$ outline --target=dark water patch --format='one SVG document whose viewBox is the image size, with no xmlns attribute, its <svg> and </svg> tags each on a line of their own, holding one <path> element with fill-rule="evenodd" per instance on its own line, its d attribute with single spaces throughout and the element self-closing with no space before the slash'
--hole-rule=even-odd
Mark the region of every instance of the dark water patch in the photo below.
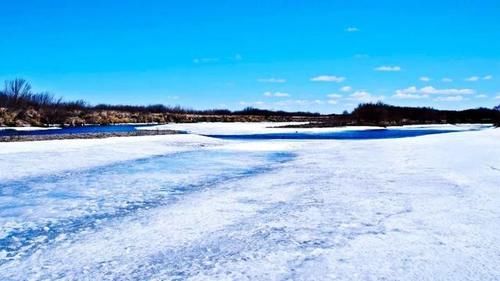
<svg viewBox="0 0 500 281">
<path fill-rule="evenodd" d="M 356 140 L 379 139 L 388 139 L 399 138 L 414 137 L 426 135 L 439 134 L 457 132 L 456 130 L 434 129 L 414 129 L 410 130 L 404 129 L 375 129 L 373 130 L 355 130 L 330 132 L 308 133 L 299 132 L 287 133 L 250 134 L 244 135 L 206 135 L 208 136 L 222 139 L 243 140 L 270 140 L 277 139 L 300 140 L 326 140 L 330 139 L 339 140 Z"/>
</svg>

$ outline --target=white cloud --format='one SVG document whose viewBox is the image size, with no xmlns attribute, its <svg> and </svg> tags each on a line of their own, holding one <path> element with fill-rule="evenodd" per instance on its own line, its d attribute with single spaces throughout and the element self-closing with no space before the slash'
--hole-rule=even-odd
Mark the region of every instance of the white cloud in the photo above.
<svg viewBox="0 0 500 281">
<path fill-rule="evenodd" d="M 401 92 L 399 92 L 394 95 L 393 96 L 393 97 L 401 99 L 420 99 L 427 98 L 430 96 L 426 95 L 416 94 Z"/>
<path fill-rule="evenodd" d="M 340 88 L 340 91 L 344 92 L 348 92 L 352 91 L 352 87 L 350 86 L 344 86 Z"/>
<path fill-rule="evenodd" d="M 475 82 L 481 79 L 480 78 L 479 76 L 472 76 L 465 79 L 465 81 L 471 82 Z"/>
<path fill-rule="evenodd" d="M 478 94 L 480 95 L 476 95 L 475 98 L 487 98 L 487 95 L 483 94 Z"/>
<path fill-rule="evenodd" d="M 500 93 L 497 93 L 497 96 L 493 99 L 500 100 Z"/>
<path fill-rule="evenodd" d="M 243 106 L 253 106 L 260 107 L 265 105 L 265 102 L 261 101 L 249 102 L 244 101 L 240 101 L 239 104 Z"/>
<path fill-rule="evenodd" d="M 342 82 L 347 79 L 345 77 L 330 75 L 321 75 L 312 78 L 309 80 L 316 82 L 334 82 L 338 83 Z"/>
<path fill-rule="evenodd" d="M 374 69 L 375 71 L 390 72 L 397 72 L 401 71 L 401 67 L 399 66 L 379 66 Z"/>
<path fill-rule="evenodd" d="M 256 80 L 259 82 L 264 83 L 285 83 L 286 81 L 286 79 L 278 78 L 261 78 Z"/>
<path fill-rule="evenodd" d="M 433 99 L 436 101 L 447 101 L 451 102 L 460 101 L 464 100 L 463 96 L 459 95 L 457 95 L 453 96 L 440 97 Z"/>
<path fill-rule="evenodd" d="M 321 100 L 317 99 L 313 100 L 301 99 L 297 99 L 295 100 L 287 100 L 281 101 L 274 103 L 277 106 L 303 106 L 320 105 L 325 103 Z"/>
<path fill-rule="evenodd" d="M 429 87 L 424 87 L 420 89 L 424 94 L 434 94 L 453 95 L 463 95 L 474 94 L 476 90 L 466 88 L 458 89 L 454 88 L 442 89 L 437 89 L 431 86 L 427 86 Z"/>
<path fill-rule="evenodd" d="M 347 28 L 344 30 L 347 32 L 356 32 L 361 31 L 356 27 L 352 26 Z"/>
<path fill-rule="evenodd" d="M 438 89 L 431 86 L 421 87 L 423 88 L 418 89 L 418 88 L 414 86 L 404 89 L 400 89 L 395 91 L 395 96 L 401 97 L 411 95 L 430 95 L 434 94 L 449 95 L 462 95 L 475 94 L 475 90 L 471 89 L 456 89 L 452 88 L 444 89 Z"/>
<path fill-rule="evenodd" d="M 443 77 L 441 81 L 443 82 L 450 83 L 448 82 L 453 82 L 453 79 L 445 77 L 444 79 Z"/>
<path fill-rule="evenodd" d="M 263 95 L 267 97 L 288 97 L 291 96 L 287 93 L 281 92 L 273 92 L 267 91 L 269 92 L 265 92 Z"/>
<path fill-rule="evenodd" d="M 327 103 L 330 104 L 337 104 L 338 102 L 338 100 L 328 100 Z"/>
<path fill-rule="evenodd" d="M 484 80 L 489 80 L 493 79 L 493 76 L 491 75 L 487 75 L 482 78 Z"/>
<path fill-rule="evenodd" d="M 360 91 L 356 91 L 352 94 L 349 96 L 351 100 L 355 100 L 359 102 L 365 102 L 363 103 L 374 102 L 379 101 L 384 99 L 384 96 L 374 96 L 370 93 L 366 91 L 362 90 Z"/>
<path fill-rule="evenodd" d="M 420 81 L 427 82 L 431 81 L 431 78 L 426 76 L 423 76 L 419 78 Z"/>
</svg>

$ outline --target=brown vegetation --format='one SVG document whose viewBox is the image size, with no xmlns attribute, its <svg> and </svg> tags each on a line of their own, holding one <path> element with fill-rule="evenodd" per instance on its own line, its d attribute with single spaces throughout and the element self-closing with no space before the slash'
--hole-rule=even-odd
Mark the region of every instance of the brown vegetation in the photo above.
<svg viewBox="0 0 500 281">
<path fill-rule="evenodd" d="M 170 107 L 163 105 L 136 106 L 132 105 L 111 105 L 101 104 L 92 106 L 81 100 L 73 102 L 66 102 L 48 93 L 33 93 L 31 86 L 26 80 L 20 79 L 6 81 L 4 90 L 0 92 L 0 126 L 46 126 L 54 124 L 68 126 L 77 126 L 89 124 L 145 123 L 157 123 L 162 124 L 172 122 L 232 122 L 287 121 L 297 119 L 293 116 L 318 116 L 319 114 L 300 112 L 292 113 L 280 111 L 276 112 L 251 108 L 233 112 L 225 109 L 203 110 L 194 110 L 182 108 L 178 106 Z"/>
</svg>

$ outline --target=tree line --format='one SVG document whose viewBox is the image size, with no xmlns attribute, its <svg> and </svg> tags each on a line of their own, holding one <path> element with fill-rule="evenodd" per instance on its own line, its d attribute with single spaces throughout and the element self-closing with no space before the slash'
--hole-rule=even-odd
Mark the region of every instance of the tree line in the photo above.
<svg viewBox="0 0 500 281">
<path fill-rule="evenodd" d="M 500 125 L 500 105 L 493 108 L 480 108 L 457 111 L 453 110 L 439 110 L 429 107 L 412 107 L 394 106 L 379 102 L 361 104 L 351 112 L 344 111 L 341 115 L 334 114 L 322 115 L 318 113 L 275 111 L 248 107 L 242 110 L 234 111 L 223 109 L 195 110 L 178 106 L 169 106 L 161 104 L 145 105 L 120 105 L 102 104 L 92 105 L 83 100 L 65 101 L 47 92 L 34 93 L 31 84 L 23 79 L 16 79 L 5 82 L 4 89 L 0 91 L 0 109 L 5 108 L 11 111 L 25 112 L 20 117 L 27 115 L 26 111 L 33 110 L 42 115 L 41 122 L 46 124 L 57 123 L 64 123 L 67 119 L 75 116 L 75 112 L 82 112 L 87 113 L 112 111 L 143 114 L 172 114 L 183 115 L 192 114 L 208 116 L 259 116 L 264 117 L 279 116 L 284 121 L 289 120 L 293 116 L 300 116 L 325 125 L 384 125 L 426 124 L 433 123 L 492 123 Z"/>
<path fill-rule="evenodd" d="M 233 111 L 226 109 L 218 109 L 196 110 L 179 106 L 169 106 L 161 104 L 145 105 L 122 105 L 102 104 L 92 105 L 83 100 L 69 101 L 65 101 L 61 98 L 57 98 L 53 94 L 46 92 L 42 92 L 36 93 L 32 91 L 32 86 L 27 80 L 18 78 L 13 80 L 5 81 L 4 89 L 0 93 L 0 107 L 18 110 L 23 110 L 29 108 L 40 110 L 100 110 L 132 112 L 143 113 L 162 113 L 185 114 L 218 115 L 269 115 L 290 116 L 294 115 L 303 116 L 319 116 L 319 113 L 274 111 L 247 107 L 243 110 Z"/>
<path fill-rule="evenodd" d="M 385 123 L 389 125 L 400 125 L 412 123 L 416 124 L 437 123 L 449 123 L 453 124 L 460 123 L 489 123 L 500 124 L 500 105 L 493 108 L 481 108 L 462 110 L 439 110 L 429 107 L 407 107 L 390 105 L 379 102 L 377 103 L 371 103 L 361 104 L 350 114 L 350 118 L 359 123 L 367 124 L 371 123 L 376 124 Z"/>
</svg>

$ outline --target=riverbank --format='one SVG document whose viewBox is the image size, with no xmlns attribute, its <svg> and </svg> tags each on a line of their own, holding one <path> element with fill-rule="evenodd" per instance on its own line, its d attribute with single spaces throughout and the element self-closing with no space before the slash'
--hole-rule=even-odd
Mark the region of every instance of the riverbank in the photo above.
<svg viewBox="0 0 500 281">
<path fill-rule="evenodd" d="M 177 134 L 181 133 L 179 131 L 171 130 L 137 130 L 139 131 L 123 132 L 111 132 L 89 133 L 63 134 L 57 134 L 35 135 L 20 135 L 4 136 L 0 136 L 0 142 L 14 142 L 37 141 L 57 140 L 72 139 L 97 139 L 115 137 L 147 136 L 168 135 Z"/>
<path fill-rule="evenodd" d="M 42 127 L 47 127 L 51 124 L 56 124 L 60 126 L 110 125 L 115 124 L 153 123 L 156 124 L 179 123 L 206 122 L 261 122 L 265 121 L 276 122 L 305 121 L 319 121 L 329 117 L 319 116 L 306 116 L 286 114 L 282 114 L 270 112 L 265 114 L 252 114 L 252 112 L 247 113 L 213 114 L 206 113 L 202 114 L 190 113 L 156 112 L 129 111 L 113 110 L 84 109 L 66 110 L 60 112 L 50 109 L 36 109 L 32 108 L 16 109 L 4 108 L 0 107 L 0 127 L 27 127 L 31 126 Z"/>
</svg>

